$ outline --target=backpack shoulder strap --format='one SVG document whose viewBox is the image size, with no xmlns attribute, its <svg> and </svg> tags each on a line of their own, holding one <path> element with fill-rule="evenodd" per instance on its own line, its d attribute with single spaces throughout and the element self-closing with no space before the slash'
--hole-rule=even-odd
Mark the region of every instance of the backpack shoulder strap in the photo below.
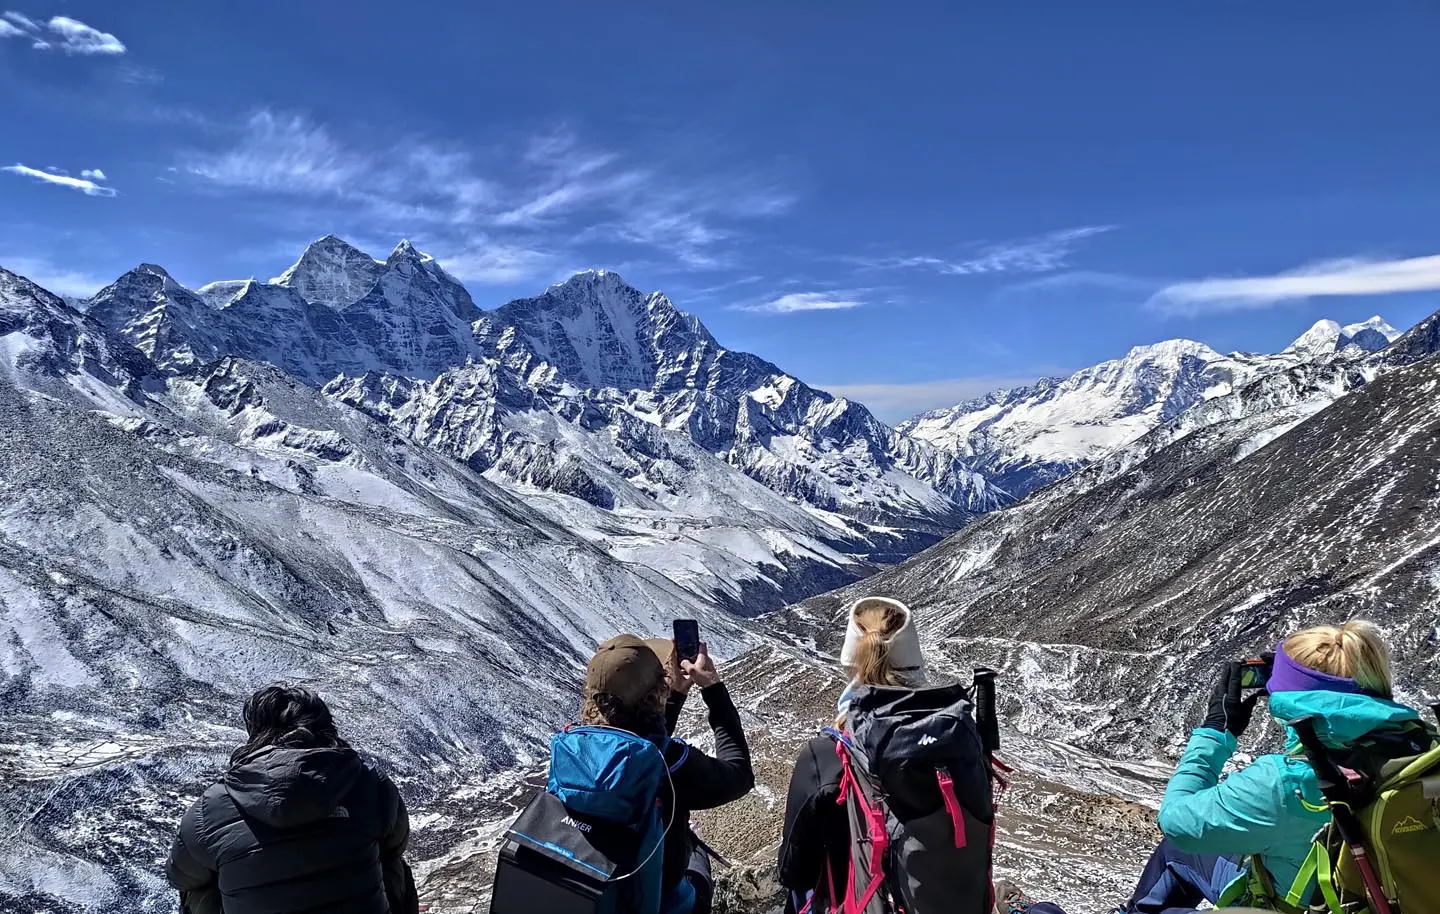
<svg viewBox="0 0 1440 914">
<path fill-rule="evenodd" d="M 888 813 L 879 794 L 864 765 L 864 758 L 842 734 L 842 738 L 836 741 L 836 752 L 842 767 L 839 802 L 850 807 L 852 827 L 863 827 L 870 842 L 870 857 L 868 861 L 868 884 L 859 898 L 853 898 L 853 890 L 847 887 L 846 911 L 865 911 L 886 882 L 884 862 L 891 842 L 887 821 Z M 849 882 L 852 888 L 856 877 L 853 864 Z M 855 839 L 852 832 L 852 845 Z"/>
</svg>

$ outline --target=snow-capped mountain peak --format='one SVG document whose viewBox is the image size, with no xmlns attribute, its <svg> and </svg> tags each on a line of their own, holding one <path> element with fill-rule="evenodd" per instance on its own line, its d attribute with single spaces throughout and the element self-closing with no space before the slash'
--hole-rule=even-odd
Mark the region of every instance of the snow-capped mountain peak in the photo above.
<svg viewBox="0 0 1440 914">
<path fill-rule="evenodd" d="M 1319 358 L 1354 345 L 1367 352 L 1379 351 L 1400 337 L 1401 333 L 1381 317 L 1376 316 L 1364 321 L 1342 327 L 1337 321 L 1326 319 L 1319 321 L 1287 347 L 1284 353 L 1307 358 Z"/>
<path fill-rule="evenodd" d="M 1365 330 L 1375 330 L 1388 338 L 1392 342 L 1400 337 L 1402 333 L 1386 321 L 1383 317 L 1376 315 L 1365 321 L 1351 324 L 1341 329 L 1344 334 L 1352 337 Z"/>
<path fill-rule="evenodd" d="M 539 359 L 556 367 L 561 376 L 580 386 L 592 388 L 647 389 L 655 383 L 657 372 L 666 358 L 658 324 L 671 322 L 681 313 L 660 292 L 647 296 L 628 284 L 618 273 L 589 269 L 552 286 L 539 296 L 512 302 L 495 311 L 496 322 L 515 329 L 518 339 Z M 685 340 L 678 343 L 688 349 L 695 341 Z"/>
<path fill-rule="evenodd" d="M 1380 316 L 1375 316 L 1365 321 L 1351 324 L 1342 328 L 1342 341 L 1339 348 L 1355 345 L 1368 352 L 1374 352 L 1383 349 L 1403 335 Z"/>
<path fill-rule="evenodd" d="M 1131 364 L 1150 362 L 1158 362 L 1177 364 L 1187 357 L 1199 358 L 1205 361 L 1215 361 L 1221 359 L 1222 355 L 1204 343 L 1181 338 L 1176 338 L 1155 343 L 1132 347 L 1121 362 Z"/>
<path fill-rule="evenodd" d="M 409 239 L 402 239 L 392 251 L 385 262 L 388 266 L 408 261 L 421 262 L 427 262 L 435 259 L 430 255 L 418 250 Z"/>
<path fill-rule="evenodd" d="M 307 302 L 324 305 L 333 309 L 343 308 L 362 298 L 377 282 L 386 266 L 332 233 L 309 244 L 297 262 L 270 282 L 292 288 Z M 392 261 L 400 251 L 399 247 L 391 257 Z M 407 241 L 401 244 L 412 251 Z"/>
<path fill-rule="evenodd" d="M 223 280 L 211 282 L 201 286 L 194 291 L 212 307 L 220 307 L 243 292 L 247 285 L 256 280 L 252 277 L 244 280 Z"/>
<path fill-rule="evenodd" d="M 1345 334 L 1340 324 L 1336 321 L 1329 319 L 1322 319 L 1316 323 L 1287 347 L 1283 352 L 1301 355 L 1317 355 L 1335 350 L 1339 341 Z"/>
</svg>

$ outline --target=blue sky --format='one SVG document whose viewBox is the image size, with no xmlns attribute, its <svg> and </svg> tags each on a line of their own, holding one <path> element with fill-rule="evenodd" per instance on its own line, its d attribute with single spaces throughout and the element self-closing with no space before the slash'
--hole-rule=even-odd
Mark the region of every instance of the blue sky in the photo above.
<svg viewBox="0 0 1440 914">
<path fill-rule="evenodd" d="M 607 267 L 699 314 L 725 344 L 762 354 L 811 383 L 860 394 L 890 419 L 1003 383 L 1086 366 L 1144 342 L 1185 335 L 1222 349 L 1277 350 L 1322 316 L 1349 322 L 1380 313 L 1402 327 L 1440 307 L 1440 6 L 1398 2 L 906 4 L 902 15 L 866 2 L 708 4 L 261 2 L 222 4 L 13 0 L 0 37 L 0 262 L 70 295 L 93 289 L 139 262 L 160 262 L 185 283 L 279 273 L 312 238 L 334 231 L 381 257 L 403 236 L 436 255 L 489 308 L 585 267 Z"/>
</svg>

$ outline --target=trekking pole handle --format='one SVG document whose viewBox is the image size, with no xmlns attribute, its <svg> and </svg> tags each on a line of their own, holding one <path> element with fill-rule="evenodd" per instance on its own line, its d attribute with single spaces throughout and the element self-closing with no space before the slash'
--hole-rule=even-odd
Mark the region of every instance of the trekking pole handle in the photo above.
<svg viewBox="0 0 1440 914">
<path fill-rule="evenodd" d="M 979 667 L 974 669 L 974 684 L 977 724 L 983 747 L 987 753 L 996 753 L 1000 748 L 998 717 L 996 709 L 996 681 L 998 674 L 996 670 L 986 667 Z"/>
</svg>

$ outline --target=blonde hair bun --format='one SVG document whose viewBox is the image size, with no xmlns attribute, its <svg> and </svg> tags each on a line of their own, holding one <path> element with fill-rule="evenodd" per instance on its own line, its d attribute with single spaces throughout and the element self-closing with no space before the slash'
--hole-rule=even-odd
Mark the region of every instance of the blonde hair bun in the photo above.
<svg viewBox="0 0 1440 914">
<path fill-rule="evenodd" d="M 1390 653 L 1379 627 L 1367 620 L 1352 620 L 1340 626 L 1325 625 L 1305 629 L 1286 638 L 1281 644 L 1285 654 L 1293 661 L 1318 672 L 1354 680 L 1362 689 L 1373 694 L 1389 697 L 1393 694 L 1393 677 Z"/>
</svg>

